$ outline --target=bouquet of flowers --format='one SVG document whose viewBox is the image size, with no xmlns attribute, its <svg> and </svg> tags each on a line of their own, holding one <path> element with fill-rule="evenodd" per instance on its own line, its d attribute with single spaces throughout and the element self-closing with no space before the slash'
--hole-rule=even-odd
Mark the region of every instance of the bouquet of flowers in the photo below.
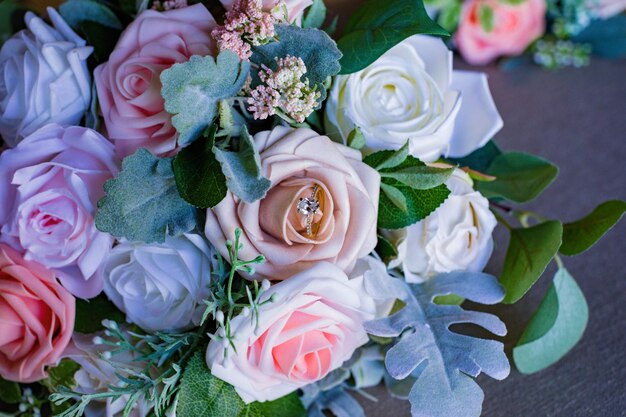
<svg viewBox="0 0 626 417">
<path fill-rule="evenodd" d="M 553 71 L 568 66 L 579 67 L 588 65 L 591 54 L 608 58 L 626 57 L 626 15 L 622 14 L 626 7 L 626 1 L 622 0 L 424 0 L 431 15 L 447 30 L 455 33 L 452 43 L 467 62 L 476 65 L 484 65 L 502 56 L 509 57 L 503 64 L 510 67 L 529 60 Z M 527 51 L 527 57 L 522 56 Z"/>
<path fill-rule="evenodd" d="M 226 0 L 187 4 L 185 0 L 148 1 L 68 0 L 42 17 L 11 4 L 11 16 L 24 15 L 25 28 L 7 38 L 0 51 L 0 133 L 4 141 L 0 165 L 0 399 L 10 411 L 2 416 L 173 416 L 354 417 L 365 415 L 355 396 L 382 382 L 392 395 L 410 400 L 413 416 L 479 416 L 484 395 L 474 378 L 482 372 L 500 380 L 511 371 L 501 341 L 470 336 L 453 324 L 478 325 L 497 337 L 506 334 L 505 324 L 494 315 L 461 307 L 465 299 L 479 304 L 516 303 L 554 260 L 559 267 L 551 288 L 512 353 L 516 367 L 525 374 L 541 370 L 560 359 L 582 337 L 588 314 L 585 298 L 560 258 L 585 252 L 620 219 L 626 208 L 623 201 L 608 201 L 577 222 L 564 224 L 518 206 L 537 197 L 557 176 L 557 167 L 542 158 L 519 152 L 504 152 L 491 140 L 503 125 L 483 73 L 452 70 L 452 55 L 441 38 L 449 34 L 429 18 L 421 0 L 365 1 L 336 37 L 336 24 L 321 0 Z M 492 232 L 499 222 L 511 233 L 500 279 L 482 272 L 494 248 Z"/>
</svg>

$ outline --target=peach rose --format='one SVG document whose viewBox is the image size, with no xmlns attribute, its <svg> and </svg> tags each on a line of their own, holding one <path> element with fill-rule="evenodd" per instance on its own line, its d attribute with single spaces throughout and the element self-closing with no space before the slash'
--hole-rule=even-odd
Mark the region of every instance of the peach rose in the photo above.
<svg viewBox="0 0 626 417">
<path fill-rule="evenodd" d="M 213 375 L 233 385 L 244 402 L 261 401 L 272 401 L 322 378 L 348 360 L 357 348 L 369 341 L 362 322 L 376 318 L 374 301 L 365 291 L 361 280 L 349 279 L 343 271 L 330 263 L 321 262 L 311 268 L 273 286 L 262 297 L 262 301 L 272 298 L 272 302 L 263 304 L 259 309 L 258 322 L 242 315 L 236 317 L 230 321 L 232 334 L 234 338 L 232 346 L 227 340 L 212 340 L 207 348 L 206 360 Z"/>
<path fill-rule="evenodd" d="M 546 4 L 545 0 L 525 0 L 521 3 L 514 4 L 496 0 L 469 0 L 464 3 L 458 29 L 455 35 L 455 41 L 463 58 L 470 64 L 483 65 L 488 63 L 497 57 L 505 55 L 513 56 L 521 54 L 532 42 L 543 34 L 545 30 L 545 24 Z M 486 29 L 481 22 L 480 15 L 490 8 L 493 17 L 489 19 L 491 27 Z"/>
<path fill-rule="evenodd" d="M 75 317 L 75 299 L 57 282 L 53 273 L 38 264 L 24 260 L 18 253 L 9 247 L 0 244 L 0 374 L 4 379 L 25 383 L 30 383 L 47 377 L 44 367 L 57 363 L 68 344 L 72 335 Z"/>
<path fill-rule="evenodd" d="M 251 259 L 262 253 L 266 258 L 266 262 L 256 268 L 255 279 L 282 280 L 321 261 L 329 261 L 348 273 L 353 268 L 357 260 L 371 252 L 377 244 L 376 229 L 380 176 L 376 171 L 361 161 L 361 152 L 333 142 L 309 129 L 294 129 L 278 126 L 271 131 L 261 132 L 254 137 L 259 152 L 263 173 L 273 184 L 264 199 L 251 203 L 246 203 L 230 193 L 213 209 L 208 210 L 205 233 L 210 242 L 228 259 L 225 243 L 227 239 L 233 240 L 236 227 L 242 229 L 241 242 L 244 248 L 239 252 L 241 259 Z M 307 217 L 298 210 L 300 199 L 310 199 L 316 185 L 319 208 L 312 217 L 311 235 L 307 229 Z"/>
<path fill-rule="evenodd" d="M 144 11 L 127 28 L 121 36 L 108 61 L 96 68 L 94 75 L 100 105 L 109 138 L 115 142 L 117 152 L 123 158 L 143 146 L 159 156 L 172 154 L 177 149 L 177 133 L 171 122 L 171 115 L 164 110 L 164 101 L 161 95 L 160 73 L 175 63 L 185 62 L 193 55 L 213 55 L 215 48 L 210 33 L 217 25 L 209 11 L 201 3 L 190 7 L 168 11 L 163 13 L 150 10 Z"/>
</svg>

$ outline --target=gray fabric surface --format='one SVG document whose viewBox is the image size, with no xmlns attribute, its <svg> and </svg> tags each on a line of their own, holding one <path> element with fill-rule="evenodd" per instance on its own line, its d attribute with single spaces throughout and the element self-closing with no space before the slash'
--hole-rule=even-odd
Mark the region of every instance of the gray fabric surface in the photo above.
<svg viewBox="0 0 626 417">
<path fill-rule="evenodd" d="M 535 67 L 505 72 L 495 68 L 486 68 L 494 98 L 504 120 L 504 128 L 494 139 L 504 149 L 530 152 L 555 162 L 560 168 L 560 175 L 547 192 L 526 207 L 550 217 L 571 221 L 584 216 L 602 201 L 615 198 L 626 199 L 626 174 L 624 162 L 626 158 L 626 60 L 614 61 L 594 60 L 592 65 L 583 69 L 566 69 L 555 73 L 547 72 Z M 626 221 L 622 221 L 603 241 L 586 253 L 574 258 L 565 258 L 566 265 L 585 293 L 590 309 L 590 321 L 582 341 L 558 363 L 538 374 L 524 377 L 514 369 L 505 381 L 497 381 L 481 376 L 479 381 L 485 392 L 483 417 L 626 417 L 626 310 L 626 275 L 623 270 L 626 254 Z M 495 313 L 506 322 L 510 334 L 503 338 L 509 355 L 511 350 L 547 289 L 555 269 L 552 265 L 538 283 L 521 301 L 512 306 L 498 306 L 487 310 Z M 388 398 L 383 388 L 370 391 L 379 398 L 377 403 L 362 401 L 368 417 L 410 417 L 408 404 Z M 506 233 L 499 227 L 496 234 L 497 246 L 487 271 L 496 275 L 500 272 L 506 247 Z M 471 68 L 458 61 L 455 68 Z"/>
</svg>

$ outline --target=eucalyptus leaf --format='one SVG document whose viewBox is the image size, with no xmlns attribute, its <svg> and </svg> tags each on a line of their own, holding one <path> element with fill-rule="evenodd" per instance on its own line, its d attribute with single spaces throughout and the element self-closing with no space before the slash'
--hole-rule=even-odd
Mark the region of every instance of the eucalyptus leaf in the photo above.
<svg viewBox="0 0 626 417">
<path fill-rule="evenodd" d="M 424 7 L 422 0 L 387 0 L 382 8 L 380 0 L 367 0 L 352 14 L 338 43 L 339 48 L 343 54 L 341 61 L 341 74 L 349 74 L 357 72 L 367 67 L 390 49 L 410 36 L 417 34 L 423 34 L 441 36 L 450 36 L 447 32 L 430 19 Z"/>
<path fill-rule="evenodd" d="M 220 164 L 229 190 L 234 194 L 245 202 L 250 203 L 264 198 L 272 183 L 262 175 L 260 156 L 252 138 L 245 127 L 243 127 L 238 142 L 238 150 L 234 151 L 225 150 L 215 146 L 213 150 L 215 157 Z"/>
<path fill-rule="evenodd" d="M 309 407 L 307 417 L 327 417 L 326 410 L 332 413 L 333 416 L 338 417 L 366 417 L 363 409 L 357 400 L 349 394 L 345 388 L 340 386 L 328 391 L 321 392 L 314 402 Z"/>
<path fill-rule="evenodd" d="M 157 158 L 145 149 L 141 148 L 123 160 L 122 169 L 116 178 L 107 181 L 104 186 L 105 196 L 99 201 L 95 221 L 96 227 L 101 231 L 109 233 L 116 237 L 123 237 L 131 241 L 139 241 L 147 243 L 164 242 L 167 235 L 178 236 L 191 231 L 196 227 L 198 213 L 195 208 L 182 199 L 177 189 L 173 171 L 171 158 Z"/>
<path fill-rule="evenodd" d="M 252 47 L 253 54 L 250 60 L 259 66 L 264 65 L 271 69 L 276 69 L 276 58 L 289 56 L 301 57 L 306 67 L 307 71 L 304 77 L 308 78 L 311 86 L 316 88 L 321 93 L 320 104 L 326 97 L 326 89 L 324 84 L 328 78 L 337 74 L 340 69 L 339 61 L 342 53 L 338 50 L 336 43 L 323 31 L 312 28 L 305 29 L 290 25 L 276 25 L 275 28 L 279 41 Z"/>
<path fill-rule="evenodd" d="M 241 61 L 235 53 L 229 50 L 223 50 L 215 59 L 210 56 L 192 56 L 187 62 L 175 64 L 168 69 L 162 72 L 160 77 L 162 85 L 161 94 L 165 102 L 165 109 L 173 115 L 172 122 L 179 134 L 178 142 L 182 146 L 186 146 L 192 142 L 208 127 L 213 123 L 218 111 L 218 104 L 220 100 L 231 98 L 237 95 L 246 81 L 250 67 L 250 63 L 246 61 Z"/>
<path fill-rule="evenodd" d="M 312 4 L 308 10 L 303 20 L 302 25 L 303 28 L 315 28 L 320 29 L 326 20 L 327 10 L 323 0 L 313 0 Z"/>
<path fill-rule="evenodd" d="M 556 177 L 558 173 L 558 168 L 550 162 L 535 156 L 518 152 L 508 152 L 497 156 L 491 164 L 486 173 L 496 177 L 496 181 L 486 182 L 480 182 L 476 184 L 477 190 L 481 192 L 484 196 L 489 198 L 496 197 L 503 198 L 518 203 L 528 202 L 537 197 Z"/>
<path fill-rule="evenodd" d="M 76 299 L 76 315 L 74 329 L 75 332 L 84 333 L 92 333 L 103 330 L 102 321 L 106 319 L 114 321 L 118 323 L 124 323 L 126 318 L 124 314 L 103 294 L 89 300 Z"/>
<path fill-rule="evenodd" d="M 538 372 L 557 362 L 571 350 L 582 337 L 588 321 L 589 313 L 587 304 L 584 295 L 573 278 L 566 269 L 562 268 L 556 272 L 552 285 L 528 325 L 519 341 L 513 350 L 513 358 L 517 368 L 521 373 L 528 374 Z"/>
<path fill-rule="evenodd" d="M 619 200 L 612 200 L 603 203 L 597 207 L 588 215 L 582 219 L 575 222 L 563 224 L 563 242 L 560 249 L 561 253 L 568 256 L 577 255 L 584 252 L 590 248 L 612 228 L 619 222 L 626 210 L 626 202 Z"/>
<path fill-rule="evenodd" d="M 6 380 L 0 377 L 0 401 L 9 404 L 16 404 L 20 402 L 22 396 L 19 384 L 17 382 L 11 381 Z"/>
<path fill-rule="evenodd" d="M 123 25 L 113 11 L 103 3 L 95 0 L 67 0 L 59 6 L 59 11 L 64 20 L 75 29 L 79 29 L 82 22 L 87 21 L 97 23 L 105 27 L 121 31 L 123 29 Z"/>
<path fill-rule="evenodd" d="M 437 297 L 452 294 L 483 304 L 495 304 L 502 300 L 505 293 L 494 277 L 484 273 L 454 272 L 439 275 L 423 284 L 410 285 L 399 279 L 381 281 L 376 287 L 376 292 L 382 297 L 394 296 L 401 299 L 406 305 L 400 311 L 386 318 L 365 323 L 366 332 L 377 336 L 398 338 L 385 356 L 385 365 L 390 375 L 397 380 L 408 380 L 410 385 L 408 396 L 411 406 L 412 415 L 438 417 L 478 417 L 481 412 L 484 393 L 473 379 L 482 372 L 496 379 L 504 379 L 509 373 L 510 367 L 501 342 L 476 338 L 456 333 L 450 330 L 451 325 L 464 323 L 477 325 L 499 336 L 506 334 L 505 324 L 495 316 L 487 313 L 464 310 L 456 305 L 438 305 L 434 301 Z"/>
<path fill-rule="evenodd" d="M 550 262 L 557 253 L 561 244 L 563 231 L 562 224 L 558 221 L 550 221 L 528 228 L 514 228 L 510 230 L 510 240 L 500 281 L 507 291 L 503 302 L 509 304 L 517 302 L 530 289 L 543 273 Z"/>
</svg>

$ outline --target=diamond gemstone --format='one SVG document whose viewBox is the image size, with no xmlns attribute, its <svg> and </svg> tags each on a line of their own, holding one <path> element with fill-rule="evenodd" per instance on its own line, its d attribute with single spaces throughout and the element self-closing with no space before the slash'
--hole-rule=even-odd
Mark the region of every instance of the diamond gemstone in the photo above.
<svg viewBox="0 0 626 417">
<path fill-rule="evenodd" d="M 310 198 L 306 197 L 307 198 L 300 198 L 300 199 L 297 205 L 297 209 L 300 214 L 307 216 L 315 214 L 320 207 L 320 204 L 318 200 L 314 198 Z"/>
</svg>

